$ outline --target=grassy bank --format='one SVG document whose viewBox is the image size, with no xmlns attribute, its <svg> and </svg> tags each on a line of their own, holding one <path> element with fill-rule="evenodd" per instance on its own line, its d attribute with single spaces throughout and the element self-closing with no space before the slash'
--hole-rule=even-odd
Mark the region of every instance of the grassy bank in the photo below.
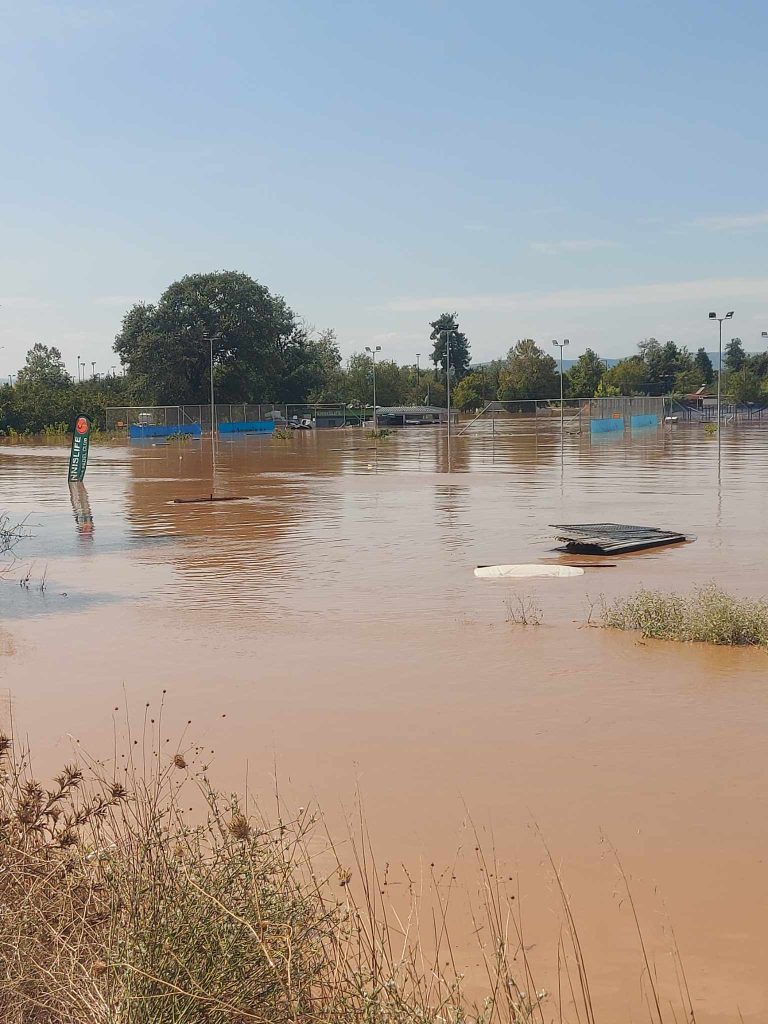
<svg viewBox="0 0 768 1024">
<path fill-rule="evenodd" d="M 606 627 L 638 631 L 646 638 L 691 642 L 703 642 L 718 645 L 768 647 L 768 602 L 760 599 L 739 598 L 729 594 L 712 582 L 687 594 L 669 593 L 641 588 L 630 596 L 603 605 L 601 613 L 602 623 Z"/>
</svg>

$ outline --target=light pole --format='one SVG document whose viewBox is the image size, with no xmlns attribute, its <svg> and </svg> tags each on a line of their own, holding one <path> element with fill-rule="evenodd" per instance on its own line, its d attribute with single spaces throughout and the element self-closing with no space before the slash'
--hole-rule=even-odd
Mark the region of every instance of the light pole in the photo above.
<svg viewBox="0 0 768 1024">
<path fill-rule="evenodd" d="M 718 367 L 717 390 L 717 445 L 718 467 L 718 477 L 720 473 L 721 459 L 721 391 L 722 369 L 722 327 L 723 321 L 732 319 L 734 315 L 734 311 L 729 311 L 722 317 L 718 317 L 716 312 L 709 312 L 709 319 L 718 321 L 719 327 L 719 350 Z"/>
<path fill-rule="evenodd" d="M 418 398 L 420 383 L 420 353 L 416 353 L 416 358 L 417 380 L 417 385 L 416 389 Z"/>
<path fill-rule="evenodd" d="M 95 360 L 91 362 L 92 368 L 92 377 L 95 377 Z"/>
<path fill-rule="evenodd" d="M 450 343 L 451 335 L 457 332 L 455 325 L 449 328 L 443 329 L 439 333 L 446 335 L 446 387 L 447 409 L 447 432 L 448 460 L 449 472 L 451 463 L 451 373 L 450 350 Z"/>
<path fill-rule="evenodd" d="M 373 371 L 373 430 L 377 431 L 377 416 L 376 393 L 376 353 L 381 351 L 381 346 L 370 347 L 366 346 L 365 351 L 371 354 Z"/>
<path fill-rule="evenodd" d="M 564 388 L 563 365 L 563 348 L 569 345 L 569 339 L 565 338 L 560 342 L 556 340 L 551 341 L 554 346 L 559 348 L 560 376 L 560 405 L 561 449 L 561 456 L 563 450 L 564 428 Z"/>
</svg>

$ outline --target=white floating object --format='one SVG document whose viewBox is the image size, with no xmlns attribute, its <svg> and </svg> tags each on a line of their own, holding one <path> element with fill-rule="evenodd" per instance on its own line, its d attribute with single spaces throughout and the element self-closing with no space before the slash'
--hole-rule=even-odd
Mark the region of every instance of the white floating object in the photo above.
<svg viewBox="0 0 768 1024">
<path fill-rule="evenodd" d="M 474 569 L 474 575 L 479 578 L 508 578 L 515 579 L 545 577 L 574 577 L 584 575 L 584 569 L 575 566 L 551 564 L 510 564 L 508 565 L 480 566 Z"/>
</svg>

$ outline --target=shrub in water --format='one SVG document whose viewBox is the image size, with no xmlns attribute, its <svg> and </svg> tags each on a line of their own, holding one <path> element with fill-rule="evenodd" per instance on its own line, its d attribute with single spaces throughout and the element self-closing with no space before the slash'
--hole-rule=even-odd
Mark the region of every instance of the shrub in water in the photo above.
<svg viewBox="0 0 768 1024">
<path fill-rule="evenodd" d="M 687 642 L 704 642 L 719 645 L 744 646 L 768 646 L 768 602 L 762 599 L 739 598 L 729 594 L 713 582 L 695 589 L 691 594 L 667 593 L 642 589 L 627 597 L 602 606 L 602 624 L 607 627 L 640 631 L 644 637 Z"/>
</svg>

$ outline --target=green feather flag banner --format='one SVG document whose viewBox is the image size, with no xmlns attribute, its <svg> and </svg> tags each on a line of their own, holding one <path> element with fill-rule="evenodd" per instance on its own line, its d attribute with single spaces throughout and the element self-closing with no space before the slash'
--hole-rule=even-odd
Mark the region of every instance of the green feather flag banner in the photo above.
<svg viewBox="0 0 768 1024">
<path fill-rule="evenodd" d="M 91 423 L 87 416 L 82 415 L 77 417 L 75 425 L 69 462 L 68 477 L 68 482 L 79 482 L 83 480 L 86 472 L 91 430 Z"/>
</svg>

